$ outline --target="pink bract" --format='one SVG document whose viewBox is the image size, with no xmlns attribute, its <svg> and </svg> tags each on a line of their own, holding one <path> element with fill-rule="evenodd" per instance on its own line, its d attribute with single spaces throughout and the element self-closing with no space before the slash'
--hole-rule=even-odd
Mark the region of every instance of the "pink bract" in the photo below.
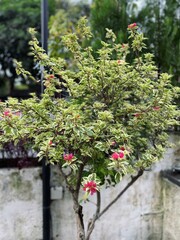
<svg viewBox="0 0 180 240">
<path fill-rule="evenodd" d="M 135 23 L 133 23 L 127 26 L 129 27 L 127 28 L 132 29 L 134 28 L 138 25 Z"/>
<path fill-rule="evenodd" d="M 120 148 L 121 151 L 125 151 L 125 147 L 123 146 L 121 147 Z"/>
<path fill-rule="evenodd" d="M 154 108 L 153 106 L 153 110 L 157 111 L 161 109 L 160 108 L 159 106 L 155 106 Z"/>
<path fill-rule="evenodd" d="M 5 110 L 3 113 L 4 116 L 11 116 L 11 111 L 9 110 Z"/>
<path fill-rule="evenodd" d="M 120 159 L 124 158 L 124 152 L 122 150 L 119 154 L 119 158 L 122 158 Z"/>
<path fill-rule="evenodd" d="M 91 194 L 92 195 L 97 192 L 97 186 L 96 182 L 92 181 L 88 181 L 88 182 L 84 184 L 83 190 Z"/>
<path fill-rule="evenodd" d="M 65 161 L 71 161 L 73 159 L 74 155 L 71 153 L 69 154 L 64 154 L 64 156 L 63 156 Z"/>
<path fill-rule="evenodd" d="M 111 157 L 112 159 L 117 160 L 119 157 L 119 153 L 115 152 L 111 155 Z"/>
</svg>

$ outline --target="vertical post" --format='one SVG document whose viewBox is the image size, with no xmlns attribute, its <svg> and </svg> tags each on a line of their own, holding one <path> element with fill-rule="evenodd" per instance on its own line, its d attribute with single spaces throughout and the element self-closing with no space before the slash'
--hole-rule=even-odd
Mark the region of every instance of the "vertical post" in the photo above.
<svg viewBox="0 0 180 240">
<path fill-rule="evenodd" d="M 50 211 L 50 166 L 49 164 L 46 164 L 46 160 L 44 158 L 42 161 L 42 180 L 43 202 L 42 200 L 43 208 L 43 240 L 49 240 L 51 239 L 50 218 L 51 218 Z M 48 0 L 41 0 L 41 36 L 42 46 L 46 53 L 48 52 Z M 42 65 L 41 74 L 41 94 L 42 94 L 44 90 L 43 83 L 43 67 Z"/>
<path fill-rule="evenodd" d="M 42 42 L 42 46 L 47 53 L 48 49 L 48 43 L 47 45 L 48 37 L 48 0 L 42 0 L 42 4 L 41 2 L 42 6 L 41 19 L 41 34 Z"/>
<path fill-rule="evenodd" d="M 46 52 L 47 54 L 48 52 L 48 0 L 41 0 L 41 37 L 42 47 Z M 44 89 L 43 82 L 41 81 L 41 93 L 43 93 Z M 43 79 L 43 65 L 41 71 L 42 77 L 41 75 L 41 80 Z"/>
<path fill-rule="evenodd" d="M 157 53 L 158 69 L 158 78 L 160 77 L 161 69 L 160 56 L 161 58 L 160 54 L 160 50 L 161 38 L 161 0 L 158 0 L 157 5 Z"/>
<path fill-rule="evenodd" d="M 51 238 L 50 217 L 51 219 L 50 208 L 50 164 L 46 165 L 46 162 L 44 158 L 42 161 L 42 166 L 43 190 L 43 240 L 50 240 Z"/>
</svg>

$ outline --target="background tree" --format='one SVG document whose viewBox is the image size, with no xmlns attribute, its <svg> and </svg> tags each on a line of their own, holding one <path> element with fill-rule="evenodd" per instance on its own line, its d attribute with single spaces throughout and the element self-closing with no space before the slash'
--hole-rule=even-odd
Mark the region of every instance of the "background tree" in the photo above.
<svg viewBox="0 0 180 240">
<path fill-rule="evenodd" d="M 34 66 L 33 59 L 28 55 L 29 51 L 29 47 L 28 43 L 30 39 L 30 35 L 28 33 L 28 27 L 35 27 L 40 34 L 41 14 L 41 0 L 21 0 L 17 1 L 1 0 L 0 15 L 0 69 L 1 69 L 0 74 L 0 97 L 8 94 L 12 95 L 15 85 L 15 79 L 17 82 L 17 75 L 15 71 L 15 66 L 12 59 L 17 59 L 23 62 L 28 70 L 33 70 Z M 20 83 L 32 84 L 32 82 L 28 79 L 19 78 Z M 54 8 L 54 0 L 49 1 L 50 5 L 50 13 L 52 13 Z M 5 88 L 2 86 L 9 86 L 9 91 L 5 92 Z M 34 70 L 34 72 L 33 76 L 34 74 L 38 72 Z"/>
<path fill-rule="evenodd" d="M 156 63 L 160 72 L 166 71 L 173 75 L 172 81 L 175 86 L 179 84 L 178 78 L 180 77 L 180 54 L 178 54 L 180 51 L 180 43 L 179 39 L 180 33 L 180 2 L 177 0 L 170 0 L 162 1 L 158 0 L 154 1 L 150 0 L 144 1 L 144 6 L 139 12 L 135 21 L 137 21 L 142 27 L 143 31 L 147 37 L 147 46 L 148 50 L 154 53 Z"/>
<path fill-rule="evenodd" d="M 180 54 L 178 54 L 180 51 L 180 43 L 179 39 L 180 33 L 180 4 L 178 0 L 168 0 L 164 1 L 158 0 L 147 0 L 140 4 L 136 4 L 131 1 L 118 1 L 114 0 L 110 1 L 106 0 L 93 0 L 91 8 L 91 16 L 90 20 L 93 30 L 95 36 L 95 40 L 93 40 L 93 46 L 100 45 L 100 39 L 105 39 L 105 28 L 107 27 L 113 30 L 117 35 L 117 41 L 122 43 L 127 40 L 127 36 L 125 32 L 127 24 L 131 22 L 136 22 L 141 28 L 144 33 L 147 37 L 147 51 L 153 52 L 155 57 L 155 61 L 159 69 L 159 73 L 166 71 L 173 75 L 172 81 L 174 85 L 179 85 L 180 69 Z"/>
<path fill-rule="evenodd" d="M 84 0 L 74 3 L 70 1 L 66 0 L 58 0 L 56 3 L 56 14 L 50 17 L 49 26 L 49 52 L 50 56 L 58 58 L 59 56 L 68 58 L 70 53 L 67 53 L 67 49 L 64 48 L 62 42 L 62 36 L 63 36 L 69 32 L 74 31 L 75 31 L 75 27 L 80 17 L 84 16 L 88 17 L 90 13 L 90 5 L 85 1 Z"/>
<path fill-rule="evenodd" d="M 93 0 L 92 3 L 91 8 L 90 21 L 92 28 L 92 29 L 94 36 L 93 43 L 92 43 L 94 48 L 98 48 L 100 45 L 100 41 L 105 39 L 106 31 L 105 27 L 106 28 L 112 29 L 114 33 L 115 33 L 117 37 L 117 41 L 122 43 L 127 41 L 127 36 L 128 38 L 126 31 L 128 25 L 131 21 L 131 15 L 133 15 L 136 7 L 136 3 L 135 5 L 132 0 L 110 0 L 112 1 L 106 0 Z"/>
<path fill-rule="evenodd" d="M 94 0 L 91 9 L 91 16 L 90 21 L 95 35 L 95 39 L 93 39 L 92 46 L 97 49 L 100 44 L 100 38 L 104 39 L 105 35 L 105 26 L 113 30 L 118 35 L 117 41 L 122 43 L 127 40 L 127 36 L 125 33 L 125 28 L 121 33 L 119 26 L 127 26 L 127 22 L 136 22 L 140 27 L 144 33 L 147 37 L 146 43 L 147 47 L 146 51 L 151 51 L 154 55 L 156 64 L 158 68 L 158 75 L 162 72 L 167 72 L 173 76 L 171 80 L 174 86 L 180 86 L 180 54 L 178 54 L 180 51 L 180 43 L 179 39 L 180 33 L 180 2 L 177 0 L 164 0 L 166 1 L 158 0 L 147 0 L 136 4 L 131 1 L 120 1 Z M 133 60 L 133 56 L 129 55 L 128 58 Z M 180 104 L 180 99 L 175 100 Z"/>
</svg>

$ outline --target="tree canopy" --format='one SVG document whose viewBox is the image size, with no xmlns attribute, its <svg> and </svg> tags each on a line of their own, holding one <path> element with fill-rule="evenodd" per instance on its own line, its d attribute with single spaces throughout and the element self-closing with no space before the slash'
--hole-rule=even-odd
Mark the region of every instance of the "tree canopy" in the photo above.
<svg viewBox="0 0 180 240">
<path fill-rule="evenodd" d="M 179 92 L 179 88 L 172 86 L 170 77 L 167 73 L 163 73 L 158 76 L 152 53 L 144 53 L 143 50 L 146 46 L 144 42 L 145 38 L 143 33 L 139 32 L 136 22 L 128 25 L 128 41 L 124 44 L 116 43 L 116 36 L 111 30 L 107 28 L 106 41 L 101 40 L 101 45 L 97 52 L 98 58 L 94 57 L 92 45 L 84 46 L 82 39 L 92 38 L 92 34 L 85 18 L 81 18 L 78 24 L 77 30 L 62 37 L 64 47 L 71 51 L 75 67 L 66 66 L 66 58 L 50 58 L 39 45 L 33 29 L 31 29 L 32 39 L 30 43 L 34 59 L 45 67 L 43 71 L 45 90 L 40 99 L 34 93 L 31 98 L 19 101 L 11 97 L 7 102 L 0 104 L 0 132 L 1 130 L 0 141 L 1 147 L 5 143 L 12 141 L 16 144 L 20 141 L 28 142 L 37 153 L 39 160 L 45 158 L 48 163 L 57 165 L 61 175 L 66 184 L 67 188 L 72 195 L 74 212 L 77 219 L 78 240 L 89 240 L 96 220 L 100 218 L 109 208 L 111 202 L 104 210 L 100 211 L 101 193 L 101 185 L 106 184 L 108 186 L 117 184 L 127 174 L 132 175 L 131 180 L 122 192 L 128 189 L 143 173 L 145 169 L 161 158 L 164 151 L 168 145 L 168 135 L 166 131 L 173 125 L 178 123 L 177 119 L 179 112 L 174 102 Z M 82 201 L 87 201 L 90 195 L 97 194 L 96 212 L 88 222 L 86 232 L 84 226 Z M 23 69 L 21 64 L 17 62 L 17 73 L 31 75 Z M 61 94 L 65 87 L 69 95 L 65 98 L 57 98 L 57 94 Z M 132 51 L 133 61 L 129 62 L 127 56 Z M 122 193 L 116 196 L 114 203 Z"/>
</svg>

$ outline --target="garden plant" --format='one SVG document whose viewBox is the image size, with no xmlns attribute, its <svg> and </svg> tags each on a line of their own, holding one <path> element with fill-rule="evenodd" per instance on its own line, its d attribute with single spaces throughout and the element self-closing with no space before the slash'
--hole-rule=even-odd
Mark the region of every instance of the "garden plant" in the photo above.
<svg viewBox="0 0 180 240">
<path fill-rule="evenodd" d="M 20 101 L 11 97 L 5 102 L 0 104 L 1 114 L 0 128 L 1 132 L 0 141 L 1 145 L 13 140 L 15 144 L 23 140 L 27 147 L 31 146 L 37 153 L 39 160 L 46 159 L 47 163 L 57 165 L 73 200 L 73 207 L 77 222 L 77 240 L 88 240 L 95 226 L 95 223 L 143 173 L 145 169 L 161 158 L 168 143 L 168 130 L 179 122 L 177 120 L 179 113 L 174 103 L 179 91 L 178 87 L 172 87 L 171 82 L 171 76 L 164 72 L 158 77 L 157 70 L 151 53 L 146 53 L 145 38 L 135 23 L 127 25 L 128 37 L 128 43 L 117 43 L 115 34 L 107 28 L 106 41 L 101 41 L 101 48 L 94 54 L 91 46 L 87 46 L 84 42 L 93 37 L 90 29 L 87 25 L 86 18 L 82 18 L 79 22 L 75 33 L 71 33 L 63 37 L 64 50 L 71 51 L 73 57 L 72 64 L 67 63 L 65 59 L 50 58 L 40 46 L 35 35 L 35 30 L 29 29 L 32 36 L 30 45 L 34 60 L 44 67 L 43 75 L 44 91 L 40 99 L 34 94 L 28 99 Z M 101 210 L 101 185 L 117 185 L 126 174 L 132 176 L 128 184 L 107 207 Z M 87 201 L 90 195 L 97 199 L 96 211 L 88 223 L 84 224 L 82 201 Z M 31 77 L 30 72 L 24 70 L 21 63 L 16 62 L 17 73 L 27 77 Z M 128 62 L 128 56 L 134 57 L 132 62 Z M 62 97 L 62 92 L 66 92 L 66 97 Z"/>
</svg>

